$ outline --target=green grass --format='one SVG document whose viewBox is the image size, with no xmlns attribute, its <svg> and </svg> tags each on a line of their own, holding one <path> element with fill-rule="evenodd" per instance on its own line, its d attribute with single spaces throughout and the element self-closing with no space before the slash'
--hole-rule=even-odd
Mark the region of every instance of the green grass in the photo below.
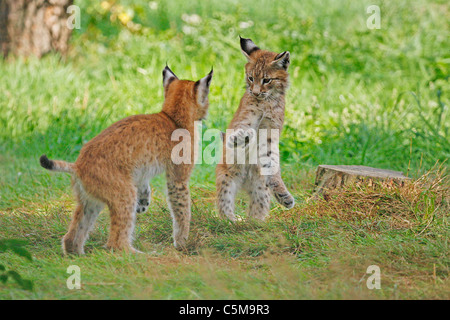
<svg viewBox="0 0 450 320">
<path fill-rule="evenodd" d="M 0 254 L 0 261 L 35 282 L 34 292 L 23 291 L 13 283 L 0 286 L 0 299 L 143 298 L 178 299 L 272 298 L 279 299 L 312 298 L 449 298 L 448 192 L 440 200 L 435 197 L 435 188 L 418 197 L 422 202 L 398 198 L 388 190 L 385 197 L 413 207 L 407 209 L 409 226 L 391 217 L 396 208 L 358 219 L 346 217 L 374 211 L 360 203 L 349 203 L 341 199 L 323 206 L 306 203 L 313 187 L 314 169 L 318 164 L 355 164 L 400 170 L 417 179 L 439 162 L 446 166 L 450 154 L 449 89 L 449 7 L 446 1 L 374 1 L 381 8 L 381 30 L 369 30 L 366 26 L 366 3 L 351 1 L 222 1 L 198 2 L 172 1 L 152 9 L 146 1 L 117 1 L 124 7 L 112 10 L 83 0 L 76 2 L 82 9 L 82 29 L 74 31 L 69 55 L 63 59 L 55 53 L 40 59 L 11 58 L 0 63 L 0 238 L 26 238 L 35 260 L 30 263 L 9 253 Z M 197 165 L 192 178 L 193 217 L 189 251 L 176 253 L 171 244 L 171 221 L 163 195 L 164 179 L 160 176 L 152 182 L 155 200 L 148 212 L 138 217 L 135 244 L 150 255 L 133 256 L 108 252 L 102 249 L 108 234 L 108 216 L 103 213 L 87 245 L 86 257 L 61 257 L 59 244 L 68 224 L 73 206 L 68 175 L 48 173 L 38 166 L 38 157 L 45 152 L 50 157 L 74 161 L 83 144 L 114 122 L 128 115 L 160 111 L 163 99 L 161 72 L 167 62 L 180 78 L 198 79 L 208 73 L 212 65 L 215 72 L 210 95 L 210 114 L 203 127 L 224 130 L 231 119 L 244 91 L 244 58 L 239 49 L 238 35 L 251 38 L 261 48 L 291 52 L 291 84 L 287 98 L 286 120 L 281 146 L 284 178 L 299 203 L 292 211 L 285 211 L 274 204 L 269 221 L 265 224 L 243 221 L 233 225 L 214 217 L 214 166 Z M 368 265 L 380 265 L 382 276 L 382 290 L 367 290 L 363 277 Z M 65 285 L 67 267 L 72 264 L 81 266 L 83 290 L 68 290 Z M 126 28 L 114 17 L 115 11 L 133 13 L 132 22 L 140 29 Z M 198 24 L 187 22 L 186 15 L 196 13 L 202 18 Z M 247 203 L 240 197 L 237 212 L 244 215 Z M 438 184 L 448 188 L 448 179 Z"/>
<path fill-rule="evenodd" d="M 87 255 L 80 257 L 63 257 L 60 252 L 60 239 L 66 230 L 73 204 L 69 196 L 50 203 L 39 203 L 17 208 L 3 215 L 0 237 L 25 238 L 30 242 L 28 248 L 35 258 L 32 263 L 10 254 L 3 254 L 7 267 L 16 269 L 23 277 L 34 281 L 35 291 L 24 291 L 12 282 L 5 285 L 0 293 L 2 299 L 32 298 L 37 299 L 131 299 L 315 299 L 320 298 L 343 299 L 365 298 L 370 299 L 438 299 L 449 298 L 449 229 L 444 206 L 433 212 L 432 224 L 427 226 L 421 220 L 423 216 L 414 217 L 413 210 L 407 214 L 411 225 L 405 226 L 399 223 L 397 214 L 386 214 L 381 207 L 374 215 L 361 218 L 352 217 L 352 212 L 360 207 L 347 205 L 348 215 L 339 219 L 334 216 L 335 211 L 325 212 L 319 206 L 302 204 L 292 211 L 286 211 L 275 205 L 269 220 L 265 223 L 243 221 L 233 224 L 212 215 L 211 190 L 193 186 L 193 215 L 187 252 L 177 252 L 172 246 L 171 221 L 162 192 L 156 191 L 149 212 L 138 216 L 135 245 L 147 254 L 135 255 L 112 253 L 103 249 L 108 233 L 108 216 L 102 215 L 86 246 Z M 71 264 L 81 267 L 82 290 L 67 290 L 67 269 Z M 378 265 L 381 270 L 382 290 L 368 290 L 366 268 L 371 265 Z M 331 207 L 337 205 L 339 200 L 324 204 Z M 246 207 L 240 203 L 238 210 L 241 214 Z M 299 201 L 307 194 L 296 194 Z M 420 206 L 425 212 L 428 206 Z"/>
</svg>

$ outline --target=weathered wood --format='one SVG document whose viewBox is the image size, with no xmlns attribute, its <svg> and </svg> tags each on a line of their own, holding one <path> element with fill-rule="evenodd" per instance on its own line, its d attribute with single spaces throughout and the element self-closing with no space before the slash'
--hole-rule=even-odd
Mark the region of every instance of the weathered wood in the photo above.
<svg viewBox="0 0 450 320">
<path fill-rule="evenodd" d="M 66 53 L 68 48 L 68 41 L 72 31 L 67 25 L 68 16 L 67 9 L 73 2 L 73 0 L 0 0 L 0 50 L 4 57 L 11 53 L 24 56 L 33 55 L 40 57 L 51 51 L 58 51 L 62 53 Z"/>
<path fill-rule="evenodd" d="M 404 176 L 402 172 L 362 166 L 348 165 L 319 165 L 316 174 L 314 198 L 329 190 L 335 189 L 352 184 L 366 184 L 370 186 L 376 181 L 390 184 L 403 185 L 405 181 L 409 179 L 408 177 Z"/>
</svg>

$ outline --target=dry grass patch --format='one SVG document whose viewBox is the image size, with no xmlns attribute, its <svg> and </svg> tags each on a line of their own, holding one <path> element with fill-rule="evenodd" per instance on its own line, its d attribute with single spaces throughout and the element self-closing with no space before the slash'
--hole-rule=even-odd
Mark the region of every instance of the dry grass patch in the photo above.
<svg viewBox="0 0 450 320">
<path fill-rule="evenodd" d="M 391 229 L 413 229 L 419 232 L 424 232 L 433 221 L 446 217 L 450 211 L 450 178 L 444 167 L 437 170 L 432 170 L 415 180 L 406 181 L 404 185 L 386 184 L 374 182 L 371 186 L 365 185 L 357 185 L 347 186 L 341 189 L 327 191 L 324 198 L 308 202 L 297 210 L 284 212 L 280 215 L 286 217 L 293 217 L 297 215 L 328 216 L 345 221 L 382 219 L 389 222 Z"/>
</svg>

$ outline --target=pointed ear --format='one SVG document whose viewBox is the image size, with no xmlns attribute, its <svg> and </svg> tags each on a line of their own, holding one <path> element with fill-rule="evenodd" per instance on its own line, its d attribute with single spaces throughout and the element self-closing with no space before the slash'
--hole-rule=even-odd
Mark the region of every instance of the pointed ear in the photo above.
<svg viewBox="0 0 450 320">
<path fill-rule="evenodd" d="M 272 65 L 277 67 L 282 68 L 285 70 L 287 70 L 290 64 L 290 55 L 289 51 L 286 51 L 277 55 L 272 63 Z"/>
<path fill-rule="evenodd" d="M 163 78 L 163 86 L 165 90 L 166 88 L 172 81 L 176 79 L 178 80 L 178 78 L 166 64 L 166 66 L 162 72 Z"/>
<path fill-rule="evenodd" d="M 250 60 L 250 57 L 252 53 L 258 50 L 260 50 L 260 48 L 255 45 L 251 39 L 241 38 L 240 36 L 240 44 L 242 52 L 247 59 Z"/>
<path fill-rule="evenodd" d="M 210 73 L 206 76 L 195 83 L 195 87 L 198 104 L 204 105 L 208 97 L 209 91 L 210 86 L 213 74 L 213 69 L 211 69 Z"/>
</svg>

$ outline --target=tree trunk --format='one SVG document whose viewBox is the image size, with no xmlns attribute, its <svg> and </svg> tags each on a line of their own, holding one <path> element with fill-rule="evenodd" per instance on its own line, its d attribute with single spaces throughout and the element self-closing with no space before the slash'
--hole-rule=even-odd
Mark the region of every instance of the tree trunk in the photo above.
<svg viewBox="0 0 450 320">
<path fill-rule="evenodd" d="M 326 191 L 336 189 L 340 187 L 352 184 L 365 184 L 370 186 L 376 181 L 391 185 L 395 184 L 399 185 L 403 185 L 405 180 L 409 179 L 408 177 L 404 176 L 402 172 L 361 166 L 343 165 L 319 165 L 316 173 L 315 190 L 313 198 L 317 198 L 320 195 L 326 195 Z"/>
<path fill-rule="evenodd" d="M 72 30 L 67 25 L 67 20 L 69 16 L 66 9 L 73 4 L 73 0 L 0 0 L 0 48 L 5 58 L 9 53 L 26 56 L 34 55 L 40 58 L 51 51 L 58 51 L 65 55 L 68 49 L 68 42 Z"/>
</svg>

